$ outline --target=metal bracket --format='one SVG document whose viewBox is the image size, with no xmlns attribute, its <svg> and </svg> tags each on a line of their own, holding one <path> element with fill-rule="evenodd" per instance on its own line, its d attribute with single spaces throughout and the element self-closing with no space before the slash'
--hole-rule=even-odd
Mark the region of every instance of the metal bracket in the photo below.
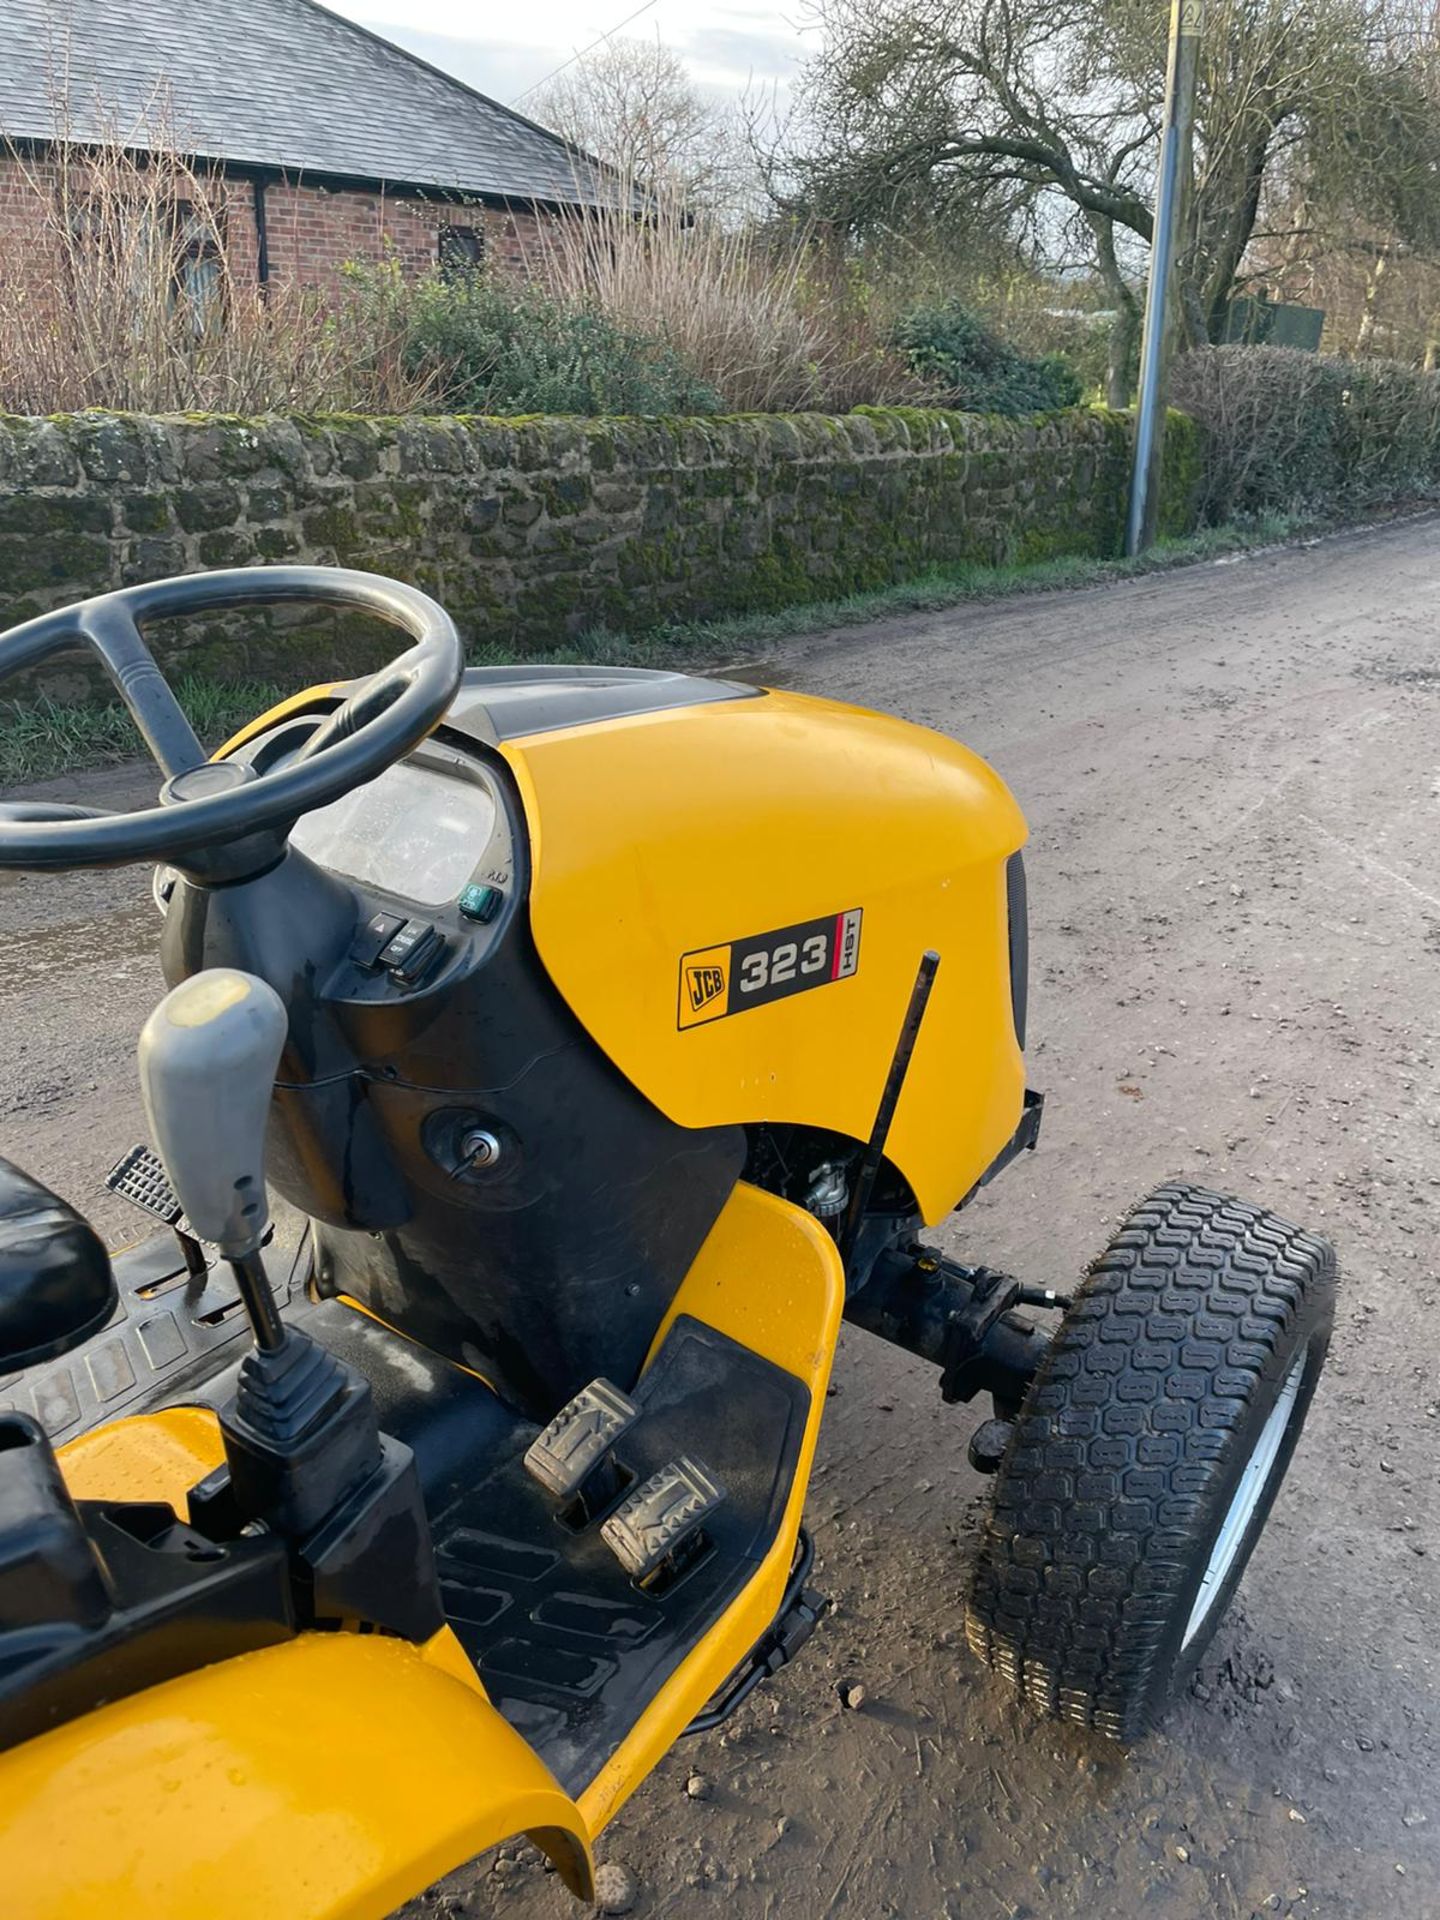
<svg viewBox="0 0 1440 1920">
<path fill-rule="evenodd" d="M 810 1638 L 830 1603 L 826 1597 L 805 1584 L 814 1564 L 814 1545 L 803 1527 L 798 1534 L 796 1562 L 776 1619 L 717 1697 L 682 1730 L 681 1738 L 710 1731 L 729 1718 L 763 1681 L 780 1671 Z"/>
<path fill-rule="evenodd" d="M 1043 1118 L 1045 1097 L 1042 1092 L 1027 1088 L 1024 1093 L 1021 1117 L 1012 1136 L 980 1178 L 979 1186 L 988 1185 L 1023 1152 L 1035 1150 L 1038 1145 Z"/>
<path fill-rule="evenodd" d="M 1021 1303 L 1024 1291 L 1020 1283 L 1007 1274 L 983 1268 L 973 1270 L 973 1290 L 968 1301 L 951 1312 L 947 1320 L 941 1356 L 941 1395 L 946 1403 L 969 1401 L 989 1383 L 982 1356 L 986 1338 L 1001 1317 Z"/>
</svg>

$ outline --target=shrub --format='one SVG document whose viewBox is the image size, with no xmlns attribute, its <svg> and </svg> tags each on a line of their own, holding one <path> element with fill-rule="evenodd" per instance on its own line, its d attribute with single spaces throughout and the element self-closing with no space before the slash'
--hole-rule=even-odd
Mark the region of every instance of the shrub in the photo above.
<svg viewBox="0 0 1440 1920">
<path fill-rule="evenodd" d="M 965 410 L 1015 415 L 1076 405 L 1081 399 L 1081 380 L 1057 354 L 1030 359 L 989 331 L 973 312 L 954 300 L 914 308 L 896 324 L 893 339 L 916 376 L 936 388 L 946 404 Z"/>
<path fill-rule="evenodd" d="M 625 331 L 662 341 L 718 395 L 725 411 L 843 411 L 862 403 L 884 405 L 923 397 L 900 357 L 893 355 L 852 285 L 831 266 L 814 236 L 805 230 L 764 231 L 752 225 L 730 228 L 710 219 L 693 220 L 674 201 L 661 201 L 646 220 L 569 219 L 542 225 L 529 269 L 569 305 L 592 304 Z"/>
<path fill-rule="evenodd" d="M 718 410 L 720 397 L 666 342 L 621 324 L 591 298 L 568 304 L 538 285 L 470 273 L 448 281 L 435 273 L 407 283 L 393 264 L 375 268 L 353 267 L 347 276 L 354 300 L 379 318 L 378 337 L 400 334 L 402 366 L 410 377 L 425 386 L 434 406 L 447 411 L 496 414 L 611 414 L 706 413 Z"/>
<path fill-rule="evenodd" d="M 1280 347 L 1229 346 L 1199 349 L 1178 359 L 1172 372 L 1171 401 L 1201 422 L 1207 438 L 1200 510 L 1212 523 L 1279 512 L 1338 512 L 1428 493 L 1440 485 L 1440 374 L 1423 372 L 1402 363 L 1373 359 L 1352 361 Z"/>
</svg>

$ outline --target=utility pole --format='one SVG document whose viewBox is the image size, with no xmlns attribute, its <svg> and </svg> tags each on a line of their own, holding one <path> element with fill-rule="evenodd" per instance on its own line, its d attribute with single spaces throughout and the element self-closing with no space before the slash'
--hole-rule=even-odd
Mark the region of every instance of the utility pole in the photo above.
<svg viewBox="0 0 1440 1920">
<path fill-rule="evenodd" d="M 1165 101 L 1137 404 L 1132 479 L 1128 507 L 1125 544 L 1127 557 L 1139 553 L 1153 541 L 1156 529 L 1173 322 L 1171 292 L 1172 270 L 1191 180 L 1194 109 L 1205 0 L 1172 0 Z"/>
</svg>

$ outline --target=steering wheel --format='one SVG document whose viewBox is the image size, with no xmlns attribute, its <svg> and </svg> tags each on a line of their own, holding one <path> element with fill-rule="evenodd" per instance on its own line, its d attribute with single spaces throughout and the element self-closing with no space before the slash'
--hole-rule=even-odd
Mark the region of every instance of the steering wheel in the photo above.
<svg viewBox="0 0 1440 1920">
<path fill-rule="evenodd" d="M 103 594 L 34 619 L 0 637 L 0 682 L 80 642 L 98 655 L 165 778 L 157 807 L 116 813 L 74 805 L 0 801 L 0 869 L 57 870 L 163 861 L 201 877 L 216 863 L 203 857 L 251 836 L 275 835 L 266 865 L 274 861 L 294 820 L 368 781 L 409 752 L 445 716 L 464 668 L 463 648 L 449 615 L 425 594 L 394 580 L 358 571 L 297 566 L 244 568 L 181 576 Z M 277 604 L 299 604 L 363 611 L 403 630 L 414 643 L 355 689 L 292 754 L 265 772 L 239 761 L 210 762 L 142 635 L 147 621 Z"/>
</svg>

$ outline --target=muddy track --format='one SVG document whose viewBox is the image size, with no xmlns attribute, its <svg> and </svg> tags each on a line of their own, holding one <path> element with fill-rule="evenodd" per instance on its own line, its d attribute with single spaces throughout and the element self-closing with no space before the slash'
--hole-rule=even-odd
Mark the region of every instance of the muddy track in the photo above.
<svg viewBox="0 0 1440 1920">
<path fill-rule="evenodd" d="M 938 1236 L 957 1254 L 1058 1283 L 1078 1273 L 1131 1200 L 1172 1174 L 1239 1191 L 1333 1237 L 1344 1273 L 1333 1360 L 1274 1520 L 1190 1697 L 1130 1755 L 1032 1720 L 970 1661 L 958 1606 L 983 1489 L 963 1461 L 972 1412 L 943 1408 L 928 1368 L 847 1330 L 808 1511 L 834 1613 L 795 1665 L 720 1734 L 677 1751 L 623 1813 L 601 1848 L 639 1877 L 636 1914 L 1002 1920 L 1007 1916 L 1432 1920 L 1440 1911 L 1440 1328 L 1440 1099 L 1435 1080 L 1440 954 L 1440 520 L 1419 520 L 1310 547 L 1114 587 L 947 612 L 796 643 L 752 677 L 886 708 L 961 736 L 995 762 L 1032 821 L 1032 1078 L 1049 1096 L 1044 1143 Z M 0 1146 L 85 1203 L 103 1166 L 138 1133 L 131 1040 L 158 987 L 143 880 L 127 874 L 0 884 L 11 962 L 0 982 Z M 526 1849 L 466 1871 L 413 1909 L 560 1920 L 574 1907 Z M 96 1212 L 108 1232 L 128 1224 L 106 1195 Z M 849 1712 L 837 1690 L 856 1681 L 866 1699 Z"/>
</svg>

